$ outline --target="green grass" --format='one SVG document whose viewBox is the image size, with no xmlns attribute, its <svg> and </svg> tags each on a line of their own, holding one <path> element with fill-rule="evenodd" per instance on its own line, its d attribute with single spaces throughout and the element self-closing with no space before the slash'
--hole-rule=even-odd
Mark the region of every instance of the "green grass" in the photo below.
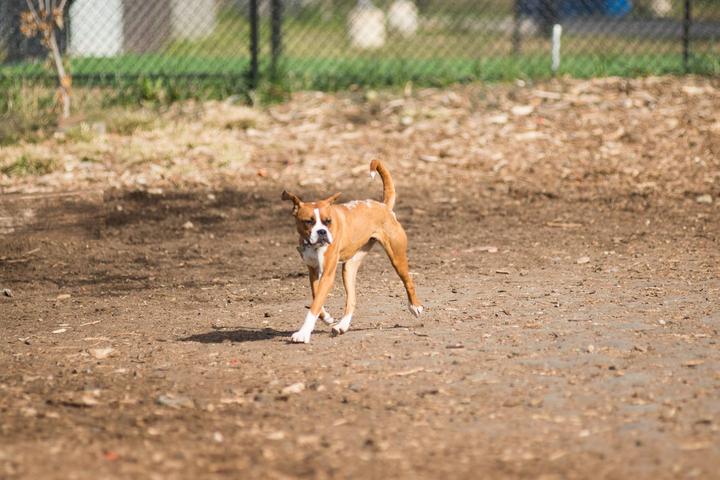
<svg viewBox="0 0 720 480">
<path fill-rule="evenodd" d="M 281 65 L 286 77 L 282 80 L 293 89 L 309 89 L 332 90 L 353 85 L 396 85 L 411 81 L 426 85 L 444 85 L 457 82 L 480 81 L 504 81 L 516 78 L 548 78 L 551 74 L 548 55 L 523 55 L 519 56 L 497 56 L 477 59 L 455 58 L 359 58 L 293 57 L 285 58 Z M 140 99 L 171 100 L 188 96 L 195 97 L 197 93 L 184 91 L 195 86 L 206 91 L 213 87 L 225 91 L 245 92 L 248 60 L 240 58 L 224 59 L 195 57 L 183 58 L 133 55 L 101 59 L 75 59 L 70 62 L 75 85 L 131 87 Z M 574 54 L 563 56 L 560 74 L 577 77 L 617 75 L 628 76 L 684 73 L 681 55 L 675 54 L 616 54 L 603 55 L 595 54 Z M 11 79 L 32 78 L 51 86 L 55 81 L 51 74 L 37 64 L 0 68 L 0 87 Z M 690 73 L 717 75 L 719 70 L 720 58 L 710 55 L 698 55 L 693 57 L 689 67 Z M 167 90 L 171 93 L 157 94 L 158 90 Z"/>
<path fill-rule="evenodd" d="M 343 89 L 353 85 L 378 86 L 391 86 L 411 81 L 419 85 L 436 86 L 475 81 L 496 82 L 517 79 L 544 79 L 552 76 L 548 57 L 534 55 L 518 57 L 494 57 L 476 60 L 454 59 L 409 60 L 401 59 L 378 59 L 374 60 L 358 59 L 335 60 L 329 59 L 289 59 L 283 64 L 286 77 L 285 81 L 291 90 L 306 89 L 334 90 Z M 637 76 L 685 73 L 681 57 L 668 55 L 573 55 L 564 58 L 558 74 L 581 78 L 600 76 Z M 720 74 L 720 60 L 712 57 L 693 58 L 690 68 L 693 73 L 706 74 Z"/>
<path fill-rule="evenodd" d="M 0 172 L 9 176 L 43 175 L 52 172 L 57 166 L 54 160 L 46 158 L 37 158 L 26 155 L 21 155 L 17 160 L 7 165 L 0 167 Z"/>
</svg>

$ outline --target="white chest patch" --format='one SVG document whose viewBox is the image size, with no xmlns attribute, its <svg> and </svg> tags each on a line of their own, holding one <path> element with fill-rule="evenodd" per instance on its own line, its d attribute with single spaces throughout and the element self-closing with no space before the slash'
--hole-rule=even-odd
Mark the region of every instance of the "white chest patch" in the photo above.
<svg viewBox="0 0 720 480">
<path fill-rule="evenodd" d="M 316 269 L 318 272 L 318 277 L 321 276 L 323 271 L 324 255 L 327 249 L 327 244 L 317 248 L 311 245 L 307 245 L 302 248 L 301 253 L 302 258 L 305 263 L 309 266 Z"/>
</svg>

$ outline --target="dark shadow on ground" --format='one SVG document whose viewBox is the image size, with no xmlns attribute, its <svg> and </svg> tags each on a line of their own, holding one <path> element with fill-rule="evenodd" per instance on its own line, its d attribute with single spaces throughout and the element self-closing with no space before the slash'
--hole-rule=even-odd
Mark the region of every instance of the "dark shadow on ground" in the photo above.
<svg viewBox="0 0 720 480">
<path fill-rule="evenodd" d="M 226 341 L 240 343 L 267 340 L 278 337 L 288 337 L 295 331 L 283 331 L 270 328 L 241 328 L 230 330 L 221 330 L 198 334 L 179 339 L 179 341 L 188 342 L 211 343 L 221 343 Z"/>
<path fill-rule="evenodd" d="M 270 328 L 249 328 L 241 327 L 230 330 L 218 330 L 189 336 L 178 340 L 184 342 L 217 343 L 230 342 L 239 343 L 269 340 L 278 337 L 285 337 L 290 343 L 290 336 L 297 330 L 278 330 Z M 389 330 L 401 328 L 412 329 L 410 326 L 396 324 L 395 326 L 380 328 L 352 328 L 350 332 L 357 332 L 381 330 Z M 316 329 L 313 335 L 332 335 L 331 331 L 324 331 L 324 329 Z"/>
</svg>

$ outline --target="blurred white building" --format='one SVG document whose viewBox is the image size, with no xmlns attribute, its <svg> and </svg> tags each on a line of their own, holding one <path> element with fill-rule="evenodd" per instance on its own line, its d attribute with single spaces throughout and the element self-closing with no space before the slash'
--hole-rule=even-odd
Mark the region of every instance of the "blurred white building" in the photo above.
<svg viewBox="0 0 720 480">
<path fill-rule="evenodd" d="M 396 31 L 404 36 L 409 37 L 415 34 L 418 29 L 419 18 L 418 9 L 414 2 L 409 0 L 395 0 L 391 5 L 388 11 L 388 24 L 389 28 Z"/>
<path fill-rule="evenodd" d="M 359 49 L 371 50 L 383 47 L 386 41 L 385 15 L 382 10 L 374 6 L 371 0 L 358 0 L 357 5 L 350 12 L 348 18 L 348 33 L 352 46 Z"/>
<path fill-rule="evenodd" d="M 206 37 L 212 33 L 216 25 L 216 7 L 215 0 L 75 0 L 71 5 L 69 11 L 69 54 L 76 56 L 108 57 L 130 52 L 140 53 L 156 51 L 163 47 L 168 39 L 196 39 Z"/>
</svg>

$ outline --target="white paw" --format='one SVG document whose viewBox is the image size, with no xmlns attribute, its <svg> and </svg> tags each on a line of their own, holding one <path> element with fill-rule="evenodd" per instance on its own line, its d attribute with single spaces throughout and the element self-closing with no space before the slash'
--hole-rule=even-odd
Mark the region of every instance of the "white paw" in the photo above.
<svg viewBox="0 0 720 480">
<path fill-rule="evenodd" d="M 336 321 L 333 317 L 328 314 L 324 317 L 320 319 L 327 325 L 333 325 Z"/>
<path fill-rule="evenodd" d="M 348 328 L 349 327 L 341 327 L 339 324 L 332 327 L 332 334 L 335 335 L 341 335 L 347 332 Z"/>
<path fill-rule="evenodd" d="M 422 313 L 424 311 L 424 307 L 421 305 L 411 305 L 413 304 L 409 305 L 410 312 L 414 314 L 418 318 Z"/>
<path fill-rule="evenodd" d="M 338 324 L 332 327 L 332 335 L 341 335 L 347 332 L 349 329 L 352 317 L 343 317 L 338 323 Z"/>
<path fill-rule="evenodd" d="M 301 329 L 293 334 L 291 337 L 291 341 L 295 343 L 308 343 L 310 342 L 311 332 L 309 331 L 305 331 Z"/>
</svg>

